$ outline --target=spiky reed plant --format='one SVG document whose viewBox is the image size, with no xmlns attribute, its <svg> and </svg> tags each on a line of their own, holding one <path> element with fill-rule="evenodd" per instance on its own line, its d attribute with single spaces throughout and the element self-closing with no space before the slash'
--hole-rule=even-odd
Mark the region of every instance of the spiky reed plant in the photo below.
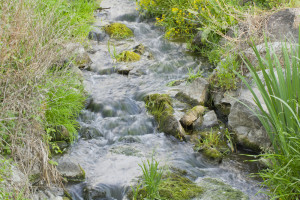
<svg viewBox="0 0 300 200">
<path fill-rule="evenodd" d="M 264 81 L 260 79 L 256 68 L 248 62 L 247 66 L 259 90 L 264 102 L 260 102 L 257 96 L 244 78 L 240 76 L 252 93 L 259 110 L 257 115 L 262 123 L 268 134 L 273 146 L 273 150 L 261 155 L 269 160 L 269 168 L 262 171 L 258 174 L 264 179 L 263 184 L 267 186 L 270 190 L 269 195 L 274 199 L 285 199 L 289 200 L 300 199 L 300 116 L 300 41 L 298 45 L 286 44 L 282 47 L 283 60 L 280 60 L 279 56 L 273 53 L 266 40 L 266 59 L 263 59 L 254 45 L 253 49 L 258 59 L 259 65 L 258 69 L 262 72 Z M 264 103 L 267 109 L 264 109 L 263 105 Z"/>
</svg>

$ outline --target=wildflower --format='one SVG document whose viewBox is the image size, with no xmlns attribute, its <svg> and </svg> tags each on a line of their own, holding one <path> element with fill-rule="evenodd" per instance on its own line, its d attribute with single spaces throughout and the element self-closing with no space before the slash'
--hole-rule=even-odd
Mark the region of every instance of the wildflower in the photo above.
<svg viewBox="0 0 300 200">
<path fill-rule="evenodd" d="M 172 8 L 172 12 L 175 13 L 177 13 L 178 12 L 178 8 Z"/>
</svg>

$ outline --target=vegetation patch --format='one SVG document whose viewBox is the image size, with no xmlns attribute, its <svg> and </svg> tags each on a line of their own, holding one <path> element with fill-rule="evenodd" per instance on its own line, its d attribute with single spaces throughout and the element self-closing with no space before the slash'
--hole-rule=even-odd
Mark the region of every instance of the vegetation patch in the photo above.
<svg viewBox="0 0 300 200">
<path fill-rule="evenodd" d="M 106 25 L 104 28 L 104 29 L 108 35 L 112 38 L 119 39 L 123 39 L 133 37 L 134 35 L 131 29 L 129 29 L 126 25 L 119 23 L 113 23 L 109 25 Z"/>
<path fill-rule="evenodd" d="M 139 61 L 141 59 L 140 55 L 132 51 L 123 51 L 123 52 L 116 56 L 116 60 L 119 62 L 132 62 Z"/>
</svg>

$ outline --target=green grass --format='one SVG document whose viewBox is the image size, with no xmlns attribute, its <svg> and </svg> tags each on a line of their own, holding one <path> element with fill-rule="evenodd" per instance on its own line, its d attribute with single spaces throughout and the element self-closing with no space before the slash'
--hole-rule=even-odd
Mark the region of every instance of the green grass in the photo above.
<svg viewBox="0 0 300 200">
<path fill-rule="evenodd" d="M 159 162 L 157 161 L 152 157 L 152 159 L 151 160 L 143 161 L 141 165 L 140 163 L 139 165 L 143 173 L 142 179 L 146 194 L 146 198 L 150 200 L 159 199 L 160 199 L 159 190 L 159 186 L 161 182 L 162 178 L 163 172 L 161 168 L 159 168 Z"/>
<path fill-rule="evenodd" d="M 260 78 L 255 67 L 248 63 L 248 68 L 263 98 L 263 102 L 259 102 L 259 99 L 245 79 L 241 77 L 252 93 L 259 110 L 257 115 L 262 123 L 267 132 L 272 143 L 273 149 L 262 155 L 268 159 L 270 164 L 269 168 L 258 173 L 264 180 L 263 184 L 270 188 L 270 196 L 274 199 L 282 199 L 291 200 L 300 198 L 300 116 L 300 57 L 300 45 L 292 49 L 287 47 L 290 45 L 285 44 L 282 49 L 283 55 L 283 60 L 279 60 L 278 56 L 272 53 L 266 40 L 267 53 L 265 59 L 262 58 L 254 45 L 253 49 L 259 61 L 259 68 L 262 72 L 265 84 Z M 266 109 L 263 108 L 263 103 L 266 104 Z"/>
<path fill-rule="evenodd" d="M 68 138 L 61 138 L 72 142 L 77 138 L 77 134 L 78 122 L 75 120 L 80 112 L 84 107 L 85 98 L 83 85 L 75 74 L 65 72 L 62 74 L 53 76 L 49 78 L 47 83 L 44 87 L 48 90 L 46 99 L 45 103 L 45 107 L 46 127 L 56 129 L 54 128 L 62 126 L 67 129 L 69 135 L 63 136 Z M 57 132 L 53 134 L 58 134 L 59 130 L 54 130 Z"/>
</svg>

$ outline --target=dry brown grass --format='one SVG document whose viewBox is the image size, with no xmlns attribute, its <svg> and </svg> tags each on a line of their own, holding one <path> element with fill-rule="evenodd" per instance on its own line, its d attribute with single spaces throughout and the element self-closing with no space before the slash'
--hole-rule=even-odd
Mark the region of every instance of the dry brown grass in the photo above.
<svg viewBox="0 0 300 200">
<path fill-rule="evenodd" d="M 30 175 L 34 168 L 38 168 L 41 174 L 39 182 L 40 186 L 48 186 L 52 184 L 56 184 L 61 185 L 61 179 L 54 165 L 49 164 L 49 149 L 44 139 L 45 131 L 43 127 L 45 93 L 48 91 L 42 91 L 39 86 L 44 84 L 47 80 L 46 73 L 49 68 L 57 61 L 62 59 L 62 55 L 67 56 L 66 52 L 62 53 L 61 48 L 64 42 L 70 40 L 70 36 L 65 33 L 66 29 L 73 28 L 64 23 L 60 23 L 60 19 L 56 17 L 55 12 L 50 10 L 46 18 L 40 13 L 35 12 L 36 0 L 0 0 L 0 96 L 0 134 L 1 138 L 0 145 L 0 150 L 3 151 L 3 146 L 8 145 L 11 150 L 10 155 L 18 165 L 18 168 L 26 175 Z M 28 193 L 30 188 L 22 189 Z"/>
</svg>

